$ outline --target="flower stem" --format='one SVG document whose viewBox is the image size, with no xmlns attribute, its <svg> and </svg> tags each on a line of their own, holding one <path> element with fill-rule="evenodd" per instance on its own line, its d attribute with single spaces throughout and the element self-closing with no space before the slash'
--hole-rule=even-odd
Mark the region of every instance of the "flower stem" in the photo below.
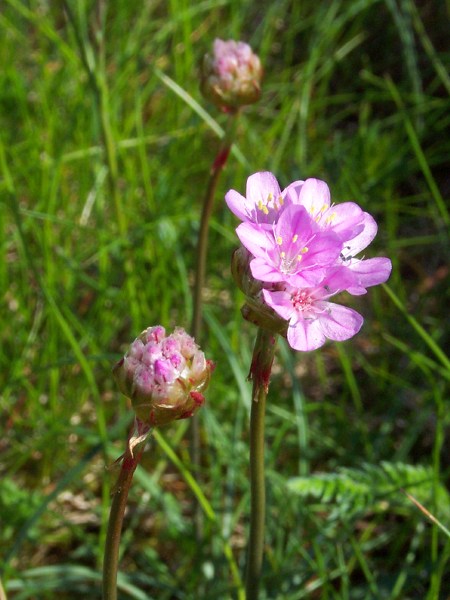
<svg viewBox="0 0 450 600">
<path fill-rule="evenodd" d="M 237 123 L 238 112 L 234 112 L 229 115 L 226 130 L 217 154 L 212 165 L 203 203 L 200 227 L 197 245 L 196 262 L 196 272 L 194 288 L 192 329 L 192 334 L 198 344 L 202 323 L 202 293 L 204 285 L 206 268 L 206 260 L 208 244 L 208 236 L 209 226 L 214 204 L 214 200 L 217 184 L 221 173 L 227 161 L 235 135 Z"/>
<path fill-rule="evenodd" d="M 215 194 L 220 175 L 227 161 L 235 135 L 239 113 L 236 111 L 229 114 L 226 130 L 217 154 L 212 165 L 203 203 L 196 255 L 196 267 L 193 297 L 193 313 L 191 333 L 197 343 L 200 343 L 202 323 L 202 296 L 205 280 L 209 225 L 214 205 Z M 194 415 L 191 421 L 190 437 L 191 441 L 191 461 L 195 469 L 200 463 L 200 436 L 198 416 Z M 202 512 L 197 504 L 195 511 L 196 532 L 197 538 L 201 539 L 202 521 Z"/>
<path fill-rule="evenodd" d="M 264 538 L 265 514 L 265 486 L 264 453 L 265 407 L 276 342 L 272 334 L 259 327 L 254 349 L 250 374 L 253 384 L 250 431 L 250 466 L 251 500 L 250 531 L 247 561 L 246 584 L 246 600 L 257 600 L 262 567 Z"/>
<path fill-rule="evenodd" d="M 126 451 L 122 459 L 121 470 L 115 488 L 110 513 L 105 546 L 103 569 L 103 600 L 117 600 L 117 578 L 120 541 L 124 515 L 129 491 L 134 473 L 140 461 L 145 446 L 147 435 L 135 437 L 133 435 L 128 442 Z M 139 434 L 139 423 L 138 426 L 137 424 Z"/>
</svg>

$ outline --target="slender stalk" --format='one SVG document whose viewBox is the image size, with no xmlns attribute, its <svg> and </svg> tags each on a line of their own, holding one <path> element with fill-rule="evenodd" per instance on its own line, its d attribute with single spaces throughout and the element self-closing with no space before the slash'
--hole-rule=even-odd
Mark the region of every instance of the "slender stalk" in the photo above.
<svg viewBox="0 0 450 600">
<path fill-rule="evenodd" d="M 121 468 L 115 488 L 110 513 L 105 546 L 103 569 L 103 600 L 117 600 L 117 577 L 121 534 L 125 510 L 133 476 L 141 458 L 145 446 L 146 436 L 144 440 L 133 445 L 133 436 L 128 442 L 126 451 L 123 457 Z"/>
<path fill-rule="evenodd" d="M 208 242 L 208 235 L 211 216 L 213 211 L 215 194 L 220 175 L 227 161 L 236 132 L 238 111 L 229 114 L 226 130 L 217 154 L 212 165 L 203 203 L 196 255 L 196 267 L 193 297 L 193 314 L 191 332 L 197 343 L 200 343 L 202 323 L 202 296 L 205 279 Z M 194 415 L 191 421 L 191 462 L 196 468 L 200 463 L 200 436 L 198 415 Z M 202 522 L 202 514 L 197 503 L 195 514 L 197 540 L 201 538 Z"/>
<path fill-rule="evenodd" d="M 251 500 L 250 530 L 247 561 L 246 582 L 246 600 L 257 600 L 262 569 L 265 519 L 265 475 L 264 452 L 265 412 L 266 401 L 276 342 L 274 336 L 266 330 L 259 328 L 254 349 L 250 374 L 253 384 L 250 431 L 250 466 Z"/>
<path fill-rule="evenodd" d="M 209 226 L 214 204 L 214 199 L 218 181 L 221 173 L 227 161 L 236 132 L 238 112 L 232 112 L 229 116 L 225 134 L 217 154 L 212 165 L 203 203 L 200 227 L 197 245 L 196 260 L 196 270 L 193 299 L 193 317 L 191 331 L 198 344 L 202 325 L 202 294 L 205 278 Z"/>
</svg>

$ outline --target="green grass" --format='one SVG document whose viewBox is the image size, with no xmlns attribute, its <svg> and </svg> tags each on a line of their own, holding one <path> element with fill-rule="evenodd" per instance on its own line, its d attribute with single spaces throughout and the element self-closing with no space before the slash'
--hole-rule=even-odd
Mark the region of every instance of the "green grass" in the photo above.
<svg viewBox="0 0 450 600">
<path fill-rule="evenodd" d="M 220 180 L 210 237 L 204 349 L 217 365 L 201 417 L 203 457 L 200 473 L 191 468 L 186 422 L 164 428 L 152 442 L 134 479 L 122 542 L 120 599 L 236 599 L 244 566 L 248 519 L 248 439 L 250 384 L 246 381 L 255 331 L 238 313 L 243 300 L 228 271 L 237 223 L 221 199 L 230 187 L 243 191 L 248 174 L 273 169 L 282 185 L 313 175 L 328 181 L 335 201 L 355 200 L 378 219 L 379 233 L 366 256 L 389 255 L 395 268 L 387 285 L 347 301 L 367 318 L 359 336 L 303 356 L 280 343 L 269 395 L 267 419 L 267 533 L 262 598 L 274 600 L 445 599 L 450 596 L 450 512 L 448 450 L 449 330 L 448 326 L 449 126 L 449 14 L 443 2 L 403 0 L 311 1 L 182 0 L 109 3 L 67 0 L 74 16 L 72 25 L 58 3 L 5 0 L 0 17 L 0 374 L 0 571 L 8 598 L 45 600 L 101 597 L 101 564 L 114 468 L 108 468 L 123 451 L 132 413 L 111 379 L 111 366 L 141 329 L 153 324 L 190 326 L 196 237 L 205 184 L 226 118 L 200 98 L 197 66 L 215 37 L 245 39 L 259 52 L 265 71 L 262 100 L 242 114 L 235 149 Z M 205 513 L 204 542 L 196 542 L 192 516 L 195 496 Z M 434 524 L 401 490 L 418 500 L 442 525 Z"/>
</svg>

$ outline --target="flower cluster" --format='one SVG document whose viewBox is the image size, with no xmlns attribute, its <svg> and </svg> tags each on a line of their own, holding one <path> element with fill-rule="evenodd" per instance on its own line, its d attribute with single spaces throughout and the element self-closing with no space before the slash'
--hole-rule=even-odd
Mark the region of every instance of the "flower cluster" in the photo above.
<svg viewBox="0 0 450 600">
<path fill-rule="evenodd" d="M 322 346 L 327 339 L 339 341 L 348 339 L 360 331 L 364 318 L 355 310 L 328 301 L 333 296 L 344 290 L 353 295 L 365 294 L 368 287 L 385 282 L 391 273 L 391 260 L 382 257 L 365 259 L 355 257 L 375 238 L 377 227 L 375 220 L 355 203 L 347 202 L 336 205 L 330 203 L 330 192 L 326 183 L 316 179 L 294 182 L 282 191 L 274 175 L 266 171 L 250 176 L 247 181 L 246 198 L 233 189 L 227 193 L 225 199 L 229 208 L 242 222 L 235 231 L 247 252 L 248 268 L 242 265 L 242 252 L 236 255 L 239 265 L 233 268 L 238 274 L 239 283 L 250 300 L 247 310 L 254 321 L 258 322 L 258 305 L 272 314 L 261 324 L 274 323 L 271 328 L 275 331 L 286 330 L 288 342 L 295 350 L 310 351 Z M 247 290 L 252 287 L 249 277 L 259 282 L 249 295 Z"/>
<path fill-rule="evenodd" d="M 206 54 L 203 61 L 202 70 L 201 88 L 203 95 L 217 106 L 225 110 L 233 110 L 239 107 L 256 102 L 260 96 L 260 86 L 262 75 L 262 68 L 258 56 L 254 54 L 250 46 L 244 42 L 231 40 L 225 41 L 216 38 L 213 45 L 213 50 L 211 54 Z"/>
<path fill-rule="evenodd" d="M 131 399 L 138 421 L 151 426 L 163 425 L 174 420 L 191 417 L 204 403 L 203 392 L 207 387 L 213 367 L 212 362 L 207 360 L 192 337 L 181 328 L 176 328 L 173 333 L 167 336 L 163 326 L 154 326 L 146 329 L 133 341 L 124 357 L 114 366 L 113 373 L 121 392 Z"/>
</svg>

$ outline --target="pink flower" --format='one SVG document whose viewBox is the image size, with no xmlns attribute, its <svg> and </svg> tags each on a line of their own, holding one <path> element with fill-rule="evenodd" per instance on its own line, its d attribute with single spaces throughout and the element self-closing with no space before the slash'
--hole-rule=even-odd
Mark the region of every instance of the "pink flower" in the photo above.
<svg viewBox="0 0 450 600">
<path fill-rule="evenodd" d="M 326 183 L 316 179 L 308 179 L 302 184 L 295 183 L 288 187 L 292 203 L 303 205 L 314 220 L 322 230 L 331 230 L 342 240 L 343 244 L 339 262 L 346 267 L 354 274 L 354 278 L 347 289 L 351 294 L 356 295 L 366 293 L 366 287 L 377 285 L 386 281 L 391 273 L 391 261 L 386 258 L 377 258 L 365 260 L 354 258 L 367 247 L 377 234 L 377 224 L 371 215 L 361 209 L 356 203 L 348 202 L 335 205 L 330 204 L 330 192 Z"/>
<path fill-rule="evenodd" d="M 292 348 L 301 351 L 310 351 L 321 347 L 329 339 L 337 341 L 341 341 L 349 339 L 359 331 L 363 323 L 363 317 L 357 312 L 352 309 L 328 301 L 329 298 L 343 290 L 348 283 L 347 279 L 348 275 L 343 269 L 336 269 L 323 279 L 320 286 L 297 288 L 287 285 L 283 291 L 271 291 L 264 289 L 263 293 L 266 303 L 279 315 L 288 322 L 287 339 Z"/>
<path fill-rule="evenodd" d="M 314 178 L 294 182 L 282 191 L 275 177 L 270 172 L 261 172 L 250 176 L 247 181 L 246 198 L 234 190 L 229 191 L 225 198 L 229 209 L 243 221 L 235 230 L 242 244 L 250 254 L 248 258 L 249 271 L 241 268 L 238 275 L 244 273 L 245 289 L 255 289 L 254 297 L 248 293 L 246 314 L 253 323 L 266 322 L 283 333 L 283 327 L 261 307 L 263 302 L 287 323 L 287 338 L 292 347 L 299 350 L 312 350 L 321 346 L 327 338 L 334 340 L 346 340 L 359 331 L 364 318 L 353 310 L 327 301 L 330 297 L 344 290 L 356 296 L 366 293 L 368 287 L 385 282 L 391 273 L 391 260 L 383 257 L 361 259 L 356 256 L 368 246 L 377 233 L 377 225 L 373 217 L 353 202 L 332 205 L 328 185 L 322 181 Z M 251 277 L 261 282 L 260 287 L 251 284 Z"/>
<path fill-rule="evenodd" d="M 286 197 L 291 187 L 296 191 L 303 183 L 302 181 L 295 182 L 290 186 L 281 192 L 280 187 L 274 175 L 269 172 L 258 172 L 248 177 L 247 181 L 245 197 L 235 190 L 229 190 L 225 196 L 225 200 L 229 208 L 240 220 L 264 226 L 276 223 L 282 211 L 286 205 L 292 204 L 290 197 Z"/>
<path fill-rule="evenodd" d="M 342 244 L 338 236 L 332 231 L 322 231 L 302 206 L 291 205 L 284 210 L 270 232 L 253 223 L 243 223 L 239 225 L 236 231 L 241 242 L 251 253 L 255 257 L 250 263 L 251 272 L 255 278 L 265 282 L 286 282 L 294 286 L 308 285 L 319 281 L 323 278 L 326 268 L 336 263 L 341 253 Z"/>
<path fill-rule="evenodd" d="M 288 186 L 291 202 L 303 206 L 311 217 L 318 225 L 321 230 L 332 230 L 345 243 L 361 235 L 368 239 L 367 244 L 372 240 L 376 233 L 377 227 L 373 218 L 362 210 L 356 203 L 348 202 L 335 205 L 331 204 L 329 187 L 326 183 L 318 179 L 310 178 L 303 182 L 297 182 Z"/>
<path fill-rule="evenodd" d="M 340 265 L 353 273 L 353 280 L 349 281 L 347 291 L 354 295 L 365 294 L 367 287 L 387 281 L 391 271 L 391 261 L 386 258 L 363 260 L 355 257 L 370 244 L 377 232 L 376 221 L 354 202 L 331 204 L 329 186 L 323 181 L 314 178 L 294 182 L 281 192 L 279 185 L 274 175 L 268 172 L 252 174 L 247 181 L 246 197 L 231 189 L 224 198 L 231 211 L 244 222 L 236 230 L 241 243 L 256 257 L 250 264 L 253 277 L 265 282 L 285 281 L 294 286 L 316 284 L 323 276 L 327 267 Z"/>
</svg>

